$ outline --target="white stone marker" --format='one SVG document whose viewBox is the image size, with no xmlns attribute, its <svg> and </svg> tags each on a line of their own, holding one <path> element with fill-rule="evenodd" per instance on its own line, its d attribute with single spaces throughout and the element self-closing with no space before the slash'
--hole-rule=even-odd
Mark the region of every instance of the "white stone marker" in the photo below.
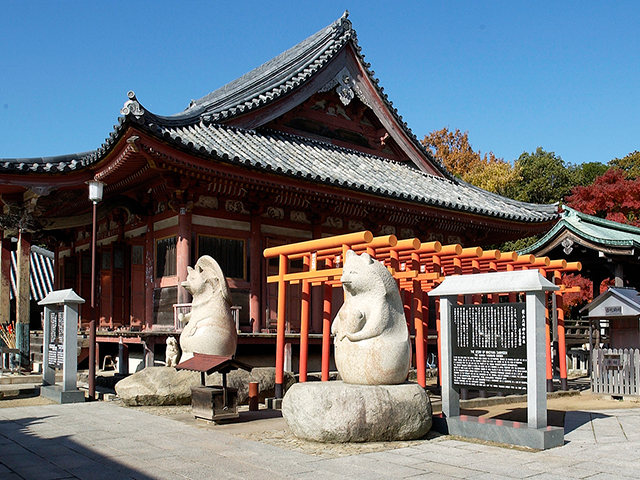
<svg viewBox="0 0 640 480">
<path fill-rule="evenodd" d="M 545 292 L 560 289 L 545 278 L 536 270 L 524 271 L 500 272 L 446 277 L 440 286 L 429 292 L 428 296 L 440 296 L 441 344 L 442 411 L 444 415 L 443 422 L 450 434 L 465 436 L 541 449 L 562 445 L 564 441 L 564 429 L 547 425 L 546 368 L 545 328 Z M 474 417 L 460 416 L 460 402 L 459 393 L 453 383 L 452 324 L 452 311 L 459 295 L 506 293 L 521 292 L 526 293 L 526 307 L 527 395 L 528 428 L 524 428 L 516 422 L 491 422 L 479 423 Z M 440 425 L 434 419 L 434 426 L 436 430 Z"/>
<path fill-rule="evenodd" d="M 84 402 L 85 398 L 84 392 L 77 389 L 77 355 L 78 305 L 86 302 L 71 289 L 52 291 L 38 304 L 44 306 L 43 370 L 43 385 L 40 390 L 40 394 L 59 403 L 73 403 Z M 63 372 L 63 385 L 56 385 L 55 378 L 55 366 L 59 367 L 61 364 Z M 62 331 L 63 340 L 52 342 L 52 323 L 56 323 L 58 335 Z M 58 325 L 62 319 L 62 329 Z M 56 358 L 51 357 L 56 354 Z"/>
</svg>

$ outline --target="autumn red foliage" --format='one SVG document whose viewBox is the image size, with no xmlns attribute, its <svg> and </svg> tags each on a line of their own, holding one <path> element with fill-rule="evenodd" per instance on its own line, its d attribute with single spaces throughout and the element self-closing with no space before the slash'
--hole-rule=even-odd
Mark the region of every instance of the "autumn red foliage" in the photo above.
<svg viewBox="0 0 640 480">
<path fill-rule="evenodd" d="M 596 178 L 592 185 L 573 187 L 571 195 L 565 200 L 568 206 L 584 213 L 635 226 L 640 226 L 640 178 L 634 179 L 629 179 L 623 170 L 616 168 L 611 168 L 601 176 Z"/>
<path fill-rule="evenodd" d="M 579 318 L 579 310 L 596 297 L 607 290 L 608 286 L 613 286 L 614 282 L 612 278 L 605 279 L 600 285 L 598 289 L 594 292 L 592 286 L 592 281 L 579 274 L 562 274 L 562 284 L 568 287 L 580 286 L 580 292 L 563 294 L 563 308 L 566 318 Z"/>
</svg>

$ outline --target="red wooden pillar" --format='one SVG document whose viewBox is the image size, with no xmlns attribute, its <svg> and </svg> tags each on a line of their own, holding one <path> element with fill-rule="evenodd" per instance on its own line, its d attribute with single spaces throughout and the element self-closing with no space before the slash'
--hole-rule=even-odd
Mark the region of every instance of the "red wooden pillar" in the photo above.
<svg viewBox="0 0 640 480">
<path fill-rule="evenodd" d="M 558 327 L 558 350 L 560 373 L 561 390 L 565 391 L 568 390 L 566 353 L 566 344 L 564 320 L 563 299 L 562 294 L 557 294 L 557 305 Z"/>
<path fill-rule="evenodd" d="M 329 381 L 331 337 L 331 322 L 333 287 L 327 282 L 323 285 L 324 290 L 323 311 L 322 338 L 321 381 Z M 333 267 L 333 262 L 330 258 L 325 261 L 325 265 L 328 269 Z"/>
<path fill-rule="evenodd" d="M 261 265 L 264 260 L 262 254 L 261 229 L 261 221 L 259 215 L 252 215 L 251 222 L 251 227 L 250 250 L 249 254 L 250 260 L 250 295 L 249 314 L 253 333 L 260 333 L 262 326 L 262 318 L 260 301 L 261 295 Z"/>
<path fill-rule="evenodd" d="M 438 377 L 438 384 L 442 387 L 442 382 L 441 353 L 441 331 L 440 308 L 440 299 L 436 297 L 435 302 L 435 308 L 437 341 L 437 355 Z"/>
<path fill-rule="evenodd" d="M 177 303 L 189 303 L 191 299 L 190 295 L 182 285 L 187 278 L 187 267 L 191 265 L 191 238 L 192 216 L 191 212 L 186 211 L 185 207 L 181 207 L 178 218 L 177 244 L 176 247 L 176 267 L 178 279 L 178 288 Z"/>
<path fill-rule="evenodd" d="M 551 321 L 548 303 L 549 296 L 548 292 L 545 296 L 545 317 L 546 321 L 545 324 L 546 358 L 546 367 L 547 389 L 548 393 L 553 391 L 553 372 L 551 352 Z"/>
<path fill-rule="evenodd" d="M 423 315 L 423 294 L 420 281 L 414 278 L 412 292 L 412 309 L 414 322 L 415 336 L 416 361 L 417 377 L 418 384 L 424 388 L 426 385 L 426 365 L 425 346 L 424 339 L 425 339 Z M 413 252 L 411 256 L 412 262 L 412 270 L 419 272 L 419 255 Z"/>
<path fill-rule="evenodd" d="M 566 343 L 564 317 L 563 298 L 562 293 L 556 293 L 557 322 L 558 332 L 558 350 L 560 373 L 561 390 L 565 391 L 568 390 L 566 353 Z M 561 273 L 555 270 L 554 275 L 554 283 L 559 286 L 562 282 Z"/>
<path fill-rule="evenodd" d="M 308 280 L 302 280 L 301 291 L 301 318 L 300 341 L 299 375 L 299 382 L 306 382 L 307 378 L 308 362 L 308 341 L 311 300 L 311 287 Z M 304 271 L 310 271 L 311 261 L 310 256 L 306 255 L 303 257 Z"/>
<path fill-rule="evenodd" d="M 153 217 L 149 216 L 147 223 L 147 232 L 145 236 L 145 257 L 144 262 L 146 275 L 145 282 L 146 287 L 145 294 L 146 298 L 145 321 L 145 327 L 147 330 L 151 330 L 153 326 L 153 299 L 155 276 L 156 275 L 154 233 L 154 226 Z"/>
<path fill-rule="evenodd" d="M 275 398 L 283 398 L 284 368 L 285 333 L 286 303 L 286 283 L 284 279 L 288 268 L 288 256 L 280 254 L 279 259 L 278 288 L 277 315 L 276 359 L 275 384 Z"/>
</svg>

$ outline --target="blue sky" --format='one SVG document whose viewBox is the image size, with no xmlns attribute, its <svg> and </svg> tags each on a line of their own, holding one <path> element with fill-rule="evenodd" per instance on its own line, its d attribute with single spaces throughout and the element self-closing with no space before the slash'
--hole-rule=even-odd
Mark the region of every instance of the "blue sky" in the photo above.
<svg viewBox="0 0 640 480">
<path fill-rule="evenodd" d="M 418 138 L 444 126 L 468 131 L 473 148 L 511 160 L 540 146 L 571 163 L 611 160 L 640 148 L 640 1 L 597 2 L 593 1 L 445 1 L 398 2 L 366 1 L 284 1 L 280 2 L 208 1 L 104 1 L 100 2 L 5 0 L 0 5 L 0 158 L 50 156 L 96 149 L 111 132 L 129 90 L 134 90 L 143 106 L 154 113 L 168 115 L 184 110 L 191 100 L 203 96 L 266 61 L 333 22 L 348 8 L 362 51 L 390 99 Z"/>
</svg>

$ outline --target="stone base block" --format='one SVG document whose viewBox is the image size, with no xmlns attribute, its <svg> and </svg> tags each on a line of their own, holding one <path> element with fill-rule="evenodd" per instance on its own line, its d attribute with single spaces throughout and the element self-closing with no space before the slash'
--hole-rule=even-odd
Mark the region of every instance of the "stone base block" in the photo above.
<svg viewBox="0 0 640 480">
<path fill-rule="evenodd" d="M 85 403 L 85 392 L 80 390 L 72 390 L 64 391 L 61 385 L 40 386 L 40 396 L 47 398 L 61 404 L 74 403 Z"/>
<path fill-rule="evenodd" d="M 341 381 L 311 382 L 294 384 L 287 392 L 282 403 L 283 416 L 292 432 L 298 437 L 314 441 L 332 443 L 389 441 L 407 440 L 421 438 L 430 430 L 432 422 L 432 412 L 429 397 L 423 388 L 416 384 L 407 383 L 398 385 L 360 385 L 348 384 Z"/>
<path fill-rule="evenodd" d="M 525 423 L 494 419 L 489 419 L 463 415 L 456 417 L 445 418 L 441 415 L 436 415 L 433 420 L 433 429 L 441 433 L 496 442 L 528 447 L 540 450 L 556 447 L 564 444 L 564 428 L 549 426 L 537 429 L 531 428 Z"/>
<path fill-rule="evenodd" d="M 282 400 L 283 399 L 279 398 L 270 397 L 265 399 L 265 404 L 267 409 L 274 410 L 281 410 L 282 406 Z"/>
</svg>

